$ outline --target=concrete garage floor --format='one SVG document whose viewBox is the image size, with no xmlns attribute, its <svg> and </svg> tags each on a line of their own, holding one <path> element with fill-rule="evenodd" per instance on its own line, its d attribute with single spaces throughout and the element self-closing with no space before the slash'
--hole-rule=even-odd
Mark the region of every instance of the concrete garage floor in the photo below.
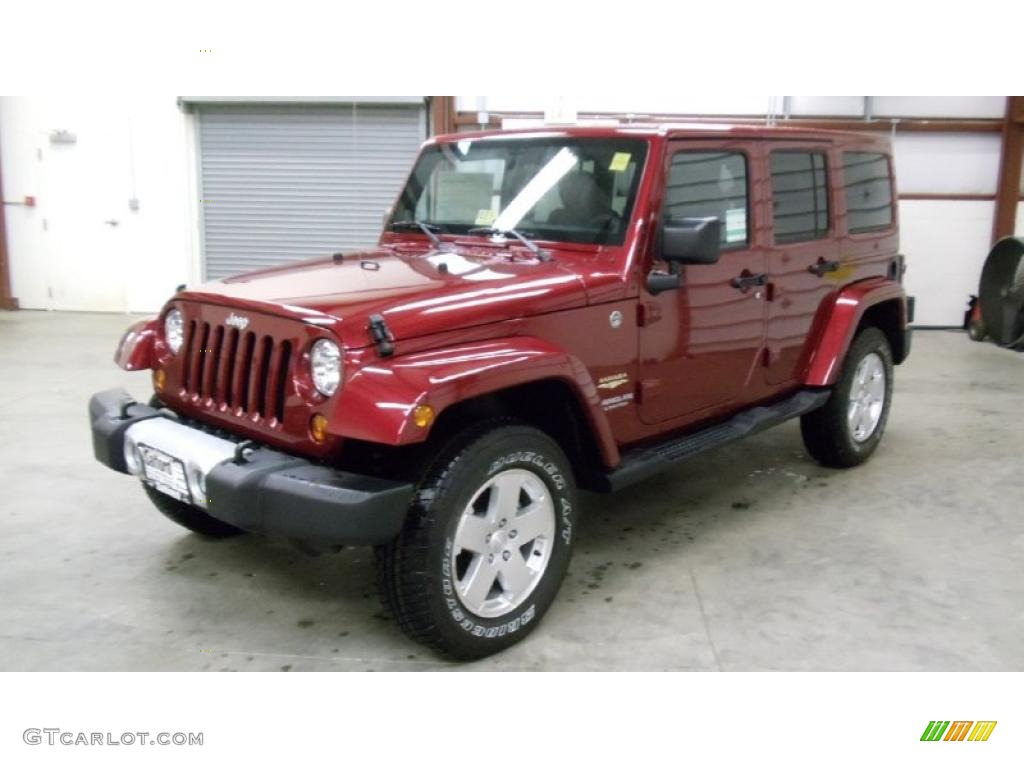
<svg viewBox="0 0 1024 768">
<path fill-rule="evenodd" d="M 1024 668 L 1024 471 L 1024 357 L 952 332 L 917 332 L 911 362 L 897 369 L 897 392 L 886 438 L 870 464 L 851 471 L 826 470 L 811 462 L 802 450 L 797 424 L 791 423 L 704 457 L 618 496 L 586 499 L 572 570 L 553 609 L 528 640 L 505 653 L 465 667 L 486 670 L 1019 670 Z M 117 370 L 110 358 L 128 316 L 19 312 L 0 316 L 0 670 L 403 670 L 456 668 L 406 639 L 377 605 L 369 550 L 314 557 L 253 537 L 210 543 L 171 524 L 151 508 L 135 481 L 108 471 L 92 460 L 86 415 L 87 398 L 94 391 L 122 384 L 141 400 L 149 394 L 149 376 Z"/>
</svg>

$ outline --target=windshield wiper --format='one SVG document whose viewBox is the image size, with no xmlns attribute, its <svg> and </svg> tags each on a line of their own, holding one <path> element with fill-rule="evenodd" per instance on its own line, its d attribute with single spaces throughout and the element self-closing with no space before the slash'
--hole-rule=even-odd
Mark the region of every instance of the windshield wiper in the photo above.
<svg viewBox="0 0 1024 768">
<path fill-rule="evenodd" d="M 439 226 L 417 220 L 399 220 L 391 223 L 389 229 L 395 230 L 400 229 L 408 230 L 413 229 L 418 229 L 428 237 L 436 248 L 440 248 L 442 241 L 435 233 L 442 231 Z"/>
<path fill-rule="evenodd" d="M 533 242 L 516 229 L 502 229 L 488 226 L 472 228 L 468 230 L 467 234 L 474 235 L 485 234 L 503 236 L 511 235 L 517 239 L 523 244 L 541 261 L 546 261 L 550 259 L 550 254 L 542 250 Z"/>
</svg>

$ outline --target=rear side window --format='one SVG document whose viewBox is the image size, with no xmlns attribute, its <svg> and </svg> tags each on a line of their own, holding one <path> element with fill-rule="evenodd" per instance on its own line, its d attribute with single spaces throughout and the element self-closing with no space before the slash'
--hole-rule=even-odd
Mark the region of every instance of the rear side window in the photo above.
<svg viewBox="0 0 1024 768">
<path fill-rule="evenodd" d="M 843 152 L 844 192 L 848 218 L 848 230 L 851 234 L 887 230 L 893 223 L 892 199 L 892 187 L 889 162 L 887 156 L 879 153 L 855 152 Z"/>
<path fill-rule="evenodd" d="M 771 152 L 771 178 L 773 205 L 774 238 L 776 243 L 793 243 L 821 239 L 827 236 L 829 231 L 829 211 L 826 157 L 823 152 L 783 151 Z"/>
<path fill-rule="evenodd" d="M 681 151 L 672 156 L 665 201 L 665 217 L 670 220 L 715 217 L 721 219 L 721 242 L 724 247 L 738 247 L 748 243 L 749 199 L 747 161 L 746 156 L 739 152 L 699 152 Z"/>
</svg>

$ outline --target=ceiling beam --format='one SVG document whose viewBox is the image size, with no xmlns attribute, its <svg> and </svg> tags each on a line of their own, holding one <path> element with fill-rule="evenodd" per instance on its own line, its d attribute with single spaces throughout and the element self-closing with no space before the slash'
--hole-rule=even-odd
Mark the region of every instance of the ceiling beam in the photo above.
<svg viewBox="0 0 1024 768">
<path fill-rule="evenodd" d="M 430 136 L 451 133 L 456 130 L 455 96 L 429 96 L 430 108 Z"/>
</svg>

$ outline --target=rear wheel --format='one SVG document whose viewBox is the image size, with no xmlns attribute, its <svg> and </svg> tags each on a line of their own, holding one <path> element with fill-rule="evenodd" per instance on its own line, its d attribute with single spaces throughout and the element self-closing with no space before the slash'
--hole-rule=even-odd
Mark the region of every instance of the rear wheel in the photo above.
<svg viewBox="0 0 1024 768">
<path fill-rule="evenodd" d="M 557 444 L 544 433 L 525 425 L 501 422 L 478 426 L 456 437 L 425 472 L 401 534 L 392 542 L 377 549 L 382 596 L 403 630 L 411 637 L 457 659 L 473 659 L 495 653 L 519 641 L 534 628 L 553 601 L 569 564 L 577 496 L 569 462 Z"/>
<path fill-rule="evenodd" d="M 801 431 L 806 448 L 815 459 L 824 465 L 843 468 L 858 465 L 867 460 L 877 447 L 885 428 L 891 401 L 893 374 L 892 353 L 885 335 L 878 328 L 870 327 L 862 330 L 853 341 L 843 365 L 843 369 L 826 405 L 801 417 Z"/>
</svg>

